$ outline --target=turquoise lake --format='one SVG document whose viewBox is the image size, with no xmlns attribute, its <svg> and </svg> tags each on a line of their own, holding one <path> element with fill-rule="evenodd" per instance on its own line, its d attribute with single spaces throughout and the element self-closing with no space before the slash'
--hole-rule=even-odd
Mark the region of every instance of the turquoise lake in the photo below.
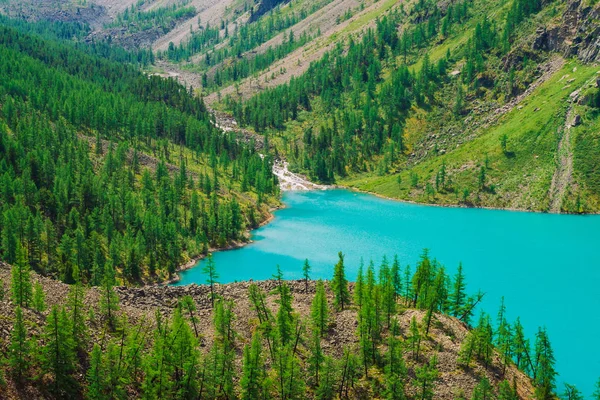
<svg viewBox="0 0 600 400">
<path fill-rule="evenodd" d="M 424 247 L 444 265 L 449 274 L 454 275 L 459 262 L 463 263 L 469 292 L 474 293 L 479 289 L 486 293 L 482 307 L 495 318 L 501 298 L 504 295 L 509 319 L 520 317 L 532 342 L 538 326 L 546 326 L 554 349 L 559 375 L 557 393 L 563 393 L 563 382 L 574 384 L 589 397 L 600 374 L 600 230 L 600 216 L 577 216 L 460 208 L 447 208 L 409 204 L 382 199 L 371 195 L 342 190 L 330 190 L 314 192 L 284 192 L 283 200 L 287 207 L 276 212 L 272 222 L 253 232 L 253 243 L 240 249 L 215 253 L 214 258 L 222 283 L 251 279 L 258 280 L 269 279 L 279 263 L 287 279 L 300 278 L 303 259 L 308 258 L 313 266 L 313 278 L 331 278 L 338 251 L 344 252 L 348 278 L 355 279 L 361 257 L 367 262 L 372 259 L 379 264 L 383 255 L 398 256 L 403 265 L 410 264 L 413 269 Z M 198 267 L 181 273 L 180 285 L 205 282 L 206 278 Z"/>
</svg>

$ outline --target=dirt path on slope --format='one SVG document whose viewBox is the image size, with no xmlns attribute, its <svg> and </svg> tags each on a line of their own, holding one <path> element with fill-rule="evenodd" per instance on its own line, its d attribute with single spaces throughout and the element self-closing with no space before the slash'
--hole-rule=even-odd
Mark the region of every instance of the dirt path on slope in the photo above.
<svg viewBox="0 0 600 400">
<path fill-rule="evenodd" d="M 564 125 L 559 133 L 561 137 L 559 141 L 557 153 L 557 167 L 553 176 L 549 193 L 550 197 L 550 212 L 556 213 L 560 213 L 567 188 L 572 180 L 573 164 L 573 152 L 570 133 L 571 129 L 574 125 L 574 121 L 575 115 L 573 111 L 573 106 L 571 103 L 567 112 Z"/>
</svg>

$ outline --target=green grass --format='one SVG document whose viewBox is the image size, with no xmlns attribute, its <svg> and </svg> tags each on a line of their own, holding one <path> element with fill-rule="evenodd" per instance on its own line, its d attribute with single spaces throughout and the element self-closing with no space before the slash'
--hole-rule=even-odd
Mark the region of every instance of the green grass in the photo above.
<svg viewBox="0 0 600 400">
<path fill-rule="evenodd" d="M 457 204 L 461 202 L 464 189 L 469 190 L 468 202 L 476 205 L 544 211 L 548 209 L 549 201 L 548 193 L 556 164 L 555 157 L 558 140 L 558 130 L 564 123 L 567 100 L 570 94 L 596 73 L 598 67 L 581 65 L 572 60 L 513 110 L 501 118 L 496 125 L 476 133 L 477 137 L 445 155 L 428 159 L 396 175 L 384 176 L 363 175 L 340 181 L 341 184 L 399 199 L 442 204 Z M 453 182 L 449 190 L 442 190 L 431 196 L 425 195 L 423 188 L 427 181 L 434 185 L 436 174 L 444 163 Z M 486 189 L 480 190 L 477 185 L 480 168 L 487 162 L 488 166 L 487 172 Z M 499 140 L 505 133 L 508 137 L 508 156 L 503 153 Z M 418 174 L 420 183 L 418 188 L 411 188 L 411 174 Z M 470 134 L 468 127 L 463 134 Z M 569 79 L 560 79 L 569 74 Z M 566 82 L 571 79 L 576 79 L 570 83 Z M 402 180 L 398 184 L 398 175 Z"/>
</svg>

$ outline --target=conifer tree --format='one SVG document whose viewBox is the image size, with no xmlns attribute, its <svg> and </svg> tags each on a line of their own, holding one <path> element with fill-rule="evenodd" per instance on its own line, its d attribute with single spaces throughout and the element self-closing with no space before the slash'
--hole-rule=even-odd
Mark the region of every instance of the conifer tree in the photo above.
<svg viewBox="0 0 600 400">
<path fill-rule="evenodd" d="M 336 392 L 335 388 L 337 377 L 336 371 L 337 365 L 335 361 L 332 357 L 325 356 L 323 361 L 323 365 L 322 376 L 320 380 L 317 388 L 315 392 L 315 397 L 320 400 L 334 400 Z"/>
<path fill-rule="evenodd" d="M 66 311 L 63 307 L 59 312 L 58 306 L 53 306 L 48 316 L 42 337 L 42 344 L 43 342 L 41 363 L 42 371 L 51 375 L 53 379 L 53 385 L 55 393 L 62 395 L 70 393 L 76 386 L 76 382 L 72 375 L 75 370 L 75 362 L 76 358 L 75 349 L 75 342 L 72 336 L 72 332 L 67 315 Z"/>
<path fill-rule="evenodd" d="M 440 268 L 432 285 L 429 286 L 426 294 L 427 310 L 425 317 L 425 336 L 429 335 L 429 331 L 434 312 L 438 310 L 439 306 L 444 300 L 444 294 L 445 276 L 444 269 Z"/>
<path fill-rule="evenodd" d="M 392 283 L 394 290 L 395 297 L 395 301 L 397 301 L 398 296 L 402 295 L 402 289 L 403 285 L 400 268 L 400 265 L 397 254 L 396 256 L 395 254 L 393 263 L 391 269 L 391 275 Z"/>
<path fill-rule="evenodd" d="M 435 382 L 439 376 L 439 372 L 437 368 L 437 358 L 434 354 L 429 361 L 429 362 L 420 367 L 416 367 L 415 370 L 416 379 L 415 380 L 415 385 L 418 391 L 418 397 L 422 400 L 429 400 L 433 399 L 434 391 L 433 391 Z"/>
<path fill-rule="evenodd" d="M 404 363 L 402 344 L 396 335 L 399 333 L 399 328 L 397 320 L 393 318 L 390 328 L 390 333 L 388 339 L 388 349 L 386 357 L 385 375 L 386 385 L 386 399 L 391 400 L 403 400 L 407 398 L 404 392 L 405 381 L 407 373 L 406 367 Z"/>
<path fill-rule="evenodd" d="M 12 298 L 13 302 L 21 307 L 28 307 L 32 302 L 33 293 L 32 292 L 32 286 L 29 266 L 26 260 L 25 251 L 21 245 L 19 244 L 16 251 L 16 261 L 11 270 L 11 280 Z"/>
<path fill-rule="evenodd" d="M 154 332 L 154 338 L 151 349 L 146 355 L 144 362 L 144 371 L 145 379 L 142 386 L 143 399 L 154 400 L 169 397 L 173 384 L 171 379 L 172 373 L 172 365 L 170 361 L 171 354 L 169 350 L 169 327 L 163 320 L 162 316 L 157 309 L 156 316 L 156 326 Z"/>
<path fill-rule="evenodd" d="M 125 372 L 125 363 L 123 359 L 124 339 L 126 323 L 122 323 L 123 331 L 120 339 L 112 340 L 108 341 L 103 359 L 103 368 L 105 372 L 106 386 L 106 392 L 109 399 L 124 399 L 127 397 L 126 386 L 128 382 L 128 376 Z"/>
<path fill-rule="evenodd" d="M 535 352 L 534 379 L 536 386 L 535 396 L 537 400 L 548 400 L 553 398 L 553 391 L 555 387 L 555 379 L 556 373 L 554 367 L 555 360 L 552 347 L 545 329 L 539 328 L 536 335 Z"/>
<path fill-rule="evenodd" d="M 390 328 L 392 316 L 396 313 L 396 289 L 392 272 L 388 265 L 385 255 L 380 270 L 380 282 L 379 282 L 381 294 L 383 312 L 386 324 L 386 327 Z"/>
<path fill-rule="evenodd" d="M 302 269 L 303 277 L 305 284 L 305 291 L 307 294 L 308 290 L 308 282 L 310 278 L 311 267 L 308 259 L 305 259 Z"/>
<path fill-rule="evenodd" d="M 169 350 L 172 354 L 173 370 L 173 379 L 175 383 L 174 391 L 177 397 L 184 398 L 194 398 L 198 397 L 198 378 L 197 374 L 199 369 L 200 354 L 198 348 L 198 341 L 189 324 L 183 316 L 183 311 L 181 305 L 175 308 L 173 315 L 171 325 L 169 341 L 171 345 Z"/>
<path fill-rule="evenodd" d="M 12 372 L 18 382 L 21 383 L 29 367 L 29 355 L 30 353 L 29 342 L 27 338 L 27 332 L 24 321 L 22 309 L 17 305 L 15 309 L 15 318 L 10 338 L 9 357 L 8 362 Z"/>
<path fill-rule="evenodd" d="M 364 279 L 363 266 L 363 262 L 362 257 L 361 259 L 354 288 L 353 296 L 354 303 L 358 306 L 359 310 L 359 319 L 360 317 L 360 309 L 362 308 L 362 304 L 364 293 Z"/>
<path fill-rule="evenodd" d="M 516 389 L 516 381 L 512 386 L 507 380 L 503 380 L 498 387 L 498 400 L 520 400 Z"/>
<path fill-rule="evenodd" d="M 233 321 L 235 316 L 233 312 L 233 303 L 220 299 L 215 303 L 214 322 L 215 330 L 216 334 L 214 348 L 215 346 L 215 356 L 213 360 L 214 364 L 217 368 L 217 373 L 214 377 L 217 384 L 216 391 L 219 397 L 224 397 L 229 398 L 233 397 L 233 379 L 235 371 L 234 368 L 235 348 L 234 344 L 236 333 L 233 328 Z"/>
<path fill-rule="evenodd" d="M 284 346 L 279 350 L 275 360 L 276 384 L 279 398 L 292 400 L 297 399 L 299 400 L 303 398 L 305 387 L 298 358 L 296 356 L 290 346 Z"/>
<path fill-rule="evenodd" d="M 115 272 L 113 264 L 111 260 L 107 260 L 104 267 L 103 279 L 101 293 L 101 309 L 110 330 L 114 330 L 116 327 L 116 320 L 117 318 L 116 313 L 119 309 L 119 299 L 114 290 L 115 280 Z"/>
<path fill-rule="evenodd" d="M 103 370 L 102 355 L 102 351 L 99 345 L 95 343 L 90 356 L 90 365 L 88 369 L 86 378 L 87 384 L 87 389 L 86 398 L 90 400 L 105 400 L 109 398 L 104 394 L 105 388 L 105 371 Z"/>
<path fill-rule="evenodd" d="M 421 335 L 415 315 L 411 320 L 410 327 L 410 335 L 407 341 L 409 343 L 414 360 L 417 361 L 419 360 L 419 356 L 421 339 Z"/>
<path fill-rule="evenodd" d="M 281 345 L 285 346 L 292 340 L 294 321 L 292 302 L 293 298 L 289 287 L 284 281 L 278 290 L 279 294 L 278 305 L 279 303 L 279 308 L 276 317 L 278 332 L 278 337 Z"/>
<path fill-rule="evenodd" d="M 318 280 L 316 287 L 316 293 L 311 306 L 311 313 L 312 327 L 319 337 L 324 337 L 328 329 L 329 318 L 328 313 L 328 307 L 324 284 L 322 280 Z"/>
<path fill-rule="evenodd" d="M 214 262 L 213 258 L 210 253 L 207 258 L 207 262 L 203 268 L 202 271 L 207 277 L 206 283 L 210 284 L 211 296 L 211 304 L 214 309 L 215 303 L 215 292 L 214 285 L 218 282 L 219 276 L 216 270 L 216 266 Z"/>
<path fill-rule="evenodd" d="M 32 304 L 34 309 L 39 312 L 44 312 L 46 309 L 45 294 L 42 286 L 39 280 L 34 284 L 33 293 L 33 297 Z"/>
<path fill-rule="evenodd" d="M 571 384 L 565 383 L 565 389 L 561 397 L 562 399 L 567 400 L 583 400 L 584 398 L 582 394 L 577 388 L 577 387 Z"/>
<path fill-rule="evenodd" d="M 339 258 L 338 262 L 334 268 L 334 275 L 331 284 L 332 290 L 334 294 L 334 304 L 336 308 L 343 311 L 345 306 L 349 305 L 350 301 L 350 295 L 348 289 L 348 283 L 345 274 L 344 260 L 344 256 L 341 251 L 338 254 Z"/>
<path fill-rule="evenodd" d="M 67 296 L 67 307 L 69 311 L 70 322 L 72 327 L 72 335 L 78 350 L 82 350 L 86 348 L 87 344 L 87 331 L 85 307 L 84 302 L 85 290 L 79 279 L 76 279 L 76 283 L 72 284 L 69 289 L 69 292 Z"/>
<path fill-rule="evenodd" d="M 513 354 L 513 343 L 512 332 L 510 324 L 506 321 L 505 314 L 504 298 L 502 298 L 500 310 L 498 316 L 498 327 L 495 344 L 499 353 L 503 367 L 502 374 L 504 376 L 507 366 L 511 362 Z"/>
<path fill-rule="evenodd" d="M 452 289 L 449 295 L 449 300 L 450 304 L 449 306 L 450 314 L 455 317 L 459 317 L 463 314 L 466 303 L 465 285 L 466 287 L 463 271 L 462 263 L 459 263 L 458 269 L 453 281 Z"/>
<path fill-rule="evenodd" d="M 530 347 L 529 340 L 525 337 L 524 330 L 519 318 L 517 316 L 514 326 L 514 332 L 512 346 L 514 359 L 516 366 L 524 372 L 533 374 L 534 367 L 532 361 L 530 353 Z"/>
<path fill-rule="evenodd" d="M 413 293 L 413 307 L 423 308 L 422 305 L 426 304 L 425 300 L 429 286 L 433 279 L 433 267 L 429 257 L 428 251 L 426 248 L 423 252 L 415 273 L 412 279 Z"/>
<path fill-rule="evenodd" d="M 474 400 L 490 400 L 494 398 L 493 389 L 487 377 L 483 377 L 474 390 L 471 399 Z"/>
<path fill-rule="evenodd" d="M 241 389 L 242 391 L 242 400 L 246 400 L 263 399 L 268 397 L 269 390 L 266 379 L 264 360 L 262 356 L 262 352 L 261 337 L 259 333 L 255 331 L 250 345 L 245 346 L 244 351 L 242 367 Z"/>
<path fill-rule="evenodd" d="M 314 380 L 312 383 L 313 387 L 319 387 L 320 381 L 321 372 L 324 361 L 325 356 L 321 344 L 321 336 L 318 330 L 313 329 L 311 336 L 310 355 L 308 359 L 308 369 L 310 376 L 314 378 Z"/>
</svg>

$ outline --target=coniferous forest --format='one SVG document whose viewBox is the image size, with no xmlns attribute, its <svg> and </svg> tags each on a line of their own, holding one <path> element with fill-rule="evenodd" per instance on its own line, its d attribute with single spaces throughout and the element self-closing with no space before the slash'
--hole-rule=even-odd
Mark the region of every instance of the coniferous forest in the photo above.
<svg viewBox="0 0 600 400">
<path fill-rule="evenodd" d="M 255 277 L 241 282 L 213 259 L 212 253 L 270 239 L 249 233 L 275 218 L 273 212 L 289 203 L 281 191 L 329 189 L 336 185 L 421 203 L 581 214 L 600 210 L 600 64 L 599 39 L 600 3 L 595 0 L 222 0 L 217 2 L 182 0 L 0 0 L 0 399 L 361 399 L 580 400 L 585 394 L 562 378 L 552 343 L 553 331 L 513 316 L 502 299 L 498 310 L 486 309 L 488 294 L 471 287 L 461 264 L 446 267 L 425 249 L 412 266 L 394 255 L 350 265 L 342 251 L 325 272 L 310 262 L 324 257 L 316 247 L 330 231 L 310 230 L 314 253 L 295 265 L 266 265 L 254 259 Z M 189 286 L 172 285 L 194 265 L 205 280 Z M 309 210 L 299 206 L 291 231 L 296 237 Z M 301 272 L 302 279 L 289 280 L 287 267 Z M 270 280 L 254 281 L 265 270 L 274 271 Z M 600 378 L 595 386 L 594 399 L 600 400 Z M 435 235 L 435 223 L 426 226 Z"/>
<path fill-rule="evenodd" d="M 498 399 L 553 399 L 556 387 L 553 351 L 547 332 L 541 327 L 533 337 L 527 337 L 519 319 L 508 321 L 504 304 L 493 317 L 475 310 L 485 294 L 470 294 L 460 265 L 455 276 L 449 276 L 441 264 L 424 251 L 413 271 L 410 266 L 402 267 L 397 257 L 390 260 L 384 257 L 378 266 L 361 264 L 356 282 L 349 284 L 342 252 L 329 280 L 310 281 L 311 269 L 309 259 L 304 263 L 304 280 L 287 282 L 278 267 L 270 282 L 218 285 L 218 267 L 209 262 L 211 285 L 172 293 L 163 290 L 145 299 L 157 307 L 153 319 L 135 309 L 138 293 L 115 287 L 115 268 L 105 267 L 102 285 L 89 290 L 80 282 L 56 289 L 68 293 L 64 299 L 47 301 L 41 278 L 20 261 L 11 268 L 9 285 L 2 285 L 2 303 L 15 306 L 3 381 L 56 398 L 114 398 L 243 398 L 331 399 L 340 398 L 434 399 L 441 395 L 435 384 L 451 363 L 466 374 L 475 374 L 467 386 L 459 385 L 454 392 L 441 391 L 443 398 Z M 172 301 L 158 305 L 167 295 Z M 1 277 L 9 277 L 4 265 Z"/>
<path fill-rule="evenodd" d="M 210 249 L 245 240 L 245 229 L 258 226 L 263 218 L 264 207 L 278 191 L 277 183 L 271 172 L 271 158 L 260 158 L 252 143 L 242 143 L 216 129 L 201 100 L 192 96 L 188 89 L 173 81 L 142 74 L 135 68 L 56 41 L 22 33 L 16 29 L 4 27 L 0 31 L 2 120 L 0 127 L 0 175 L 2 198 L 2 257 L 9 264 L 24 259 L 34 270 L 50 274 L 68 283 L 74 283 L 74 274 L 84 282 L 97 285 L 101 282 L 106 264 L 111 263 L 125 281 L 135 282 L 171 274 L 187 259 L 206 253 Z"/>
</svg>

